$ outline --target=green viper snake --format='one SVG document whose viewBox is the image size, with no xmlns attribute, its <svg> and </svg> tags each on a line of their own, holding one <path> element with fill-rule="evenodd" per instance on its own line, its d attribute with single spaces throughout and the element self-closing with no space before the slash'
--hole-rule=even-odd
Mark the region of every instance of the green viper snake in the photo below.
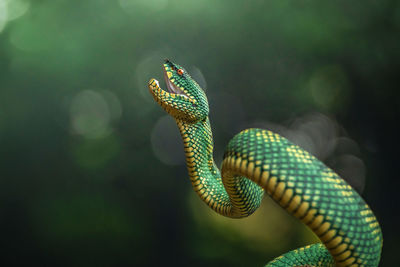
<svg viewBox="0 0 400 267">
<path fill-rule="evenodd" d="M 247 217 L 259 207 L 265 192 L 283 208 L 300 220 L 314 232 L 322 242 L 291 251 L 269 262 L 266 266 L 378 266 L 383 242 L 382 234 L 378 221 L 369 207 L 356 191 L 333 171 L 309 153 L 281 136 L 268 130 L 256 129 L 246 129 L 232 138 L 225 151 L 221 171 L 217 167 L 213 158 L 213 140 L 210 122 L 208 117 L 209 111 L 208 101 L 204 91 L 181 66 L 166 59 L 163 68 L 168 91 L 161 89 L 158 81 L 152 78 L 148 84 L 150 92 L 163 109 L 175 119 L 183 140 L 188 172 L 194 190 L 207 205 L 219 214 L 234 218 Z"/>
</svg>

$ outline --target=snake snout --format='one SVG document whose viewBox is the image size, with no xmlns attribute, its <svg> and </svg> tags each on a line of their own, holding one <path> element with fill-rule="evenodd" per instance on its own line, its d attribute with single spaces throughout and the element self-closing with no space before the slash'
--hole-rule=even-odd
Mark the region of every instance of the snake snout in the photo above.
<svg viewBox="0 0 400 267">
<path fill-rule="evenodd" d="M 151 78 L 148 83 L 149 88 L 151 89 L 155 89 L 159 88 L 159 81 L 153 78 Z"/>
</svg>

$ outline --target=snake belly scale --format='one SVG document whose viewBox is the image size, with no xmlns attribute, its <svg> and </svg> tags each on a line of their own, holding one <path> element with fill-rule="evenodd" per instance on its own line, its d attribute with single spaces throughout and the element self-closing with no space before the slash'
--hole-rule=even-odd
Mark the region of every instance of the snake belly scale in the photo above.
<svg viewBox="0 0 400 267">
<path fill-rule="evenodd" d="M 369 207 L 357 192 L 333 171 L 309 153 L 276 133 L 261 129 L 246 129 L 232 138 L 225 151 L 220 172 L 213 159 L 213 141 L 210 123 L 208 116 L 209 110 L 208 101 L 205 93 L 184 68 L 166 59 L 163 65 L 164 75 L 168 91 L 161 89 L 158 81 L 152 78 L 148 84 L 150 92 L 163 109 L 175 119 L 183 140 L 188 172 L 194 190 L 207 205 L 219 214 L 229 217 L 238 218 L 249 216 L 258 208 L 265 193 L 273 199 L 288 212 L 300 220 L 318 236 L 321 242 L 291 251 L 270 261 L 266 266 L 378 266 L 383 242 L 382 234 L 378 221 Z"/>
</svg>

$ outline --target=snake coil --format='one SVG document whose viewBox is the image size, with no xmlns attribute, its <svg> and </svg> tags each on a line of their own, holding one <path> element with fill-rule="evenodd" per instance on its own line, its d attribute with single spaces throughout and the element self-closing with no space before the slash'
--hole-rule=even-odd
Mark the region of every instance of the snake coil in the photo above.
<svg viewBox="0 0 400 267">
<path fill-rule="evenodd" d="M 266 266 L 378 266 L 383 242 L 380 226 L 372 211 L 358 193 L 332 170 L 306 151 L 279 135 L 268 130 L 256 129 L 247 129 L 236 135 L 229 143 L 225 151 L 221 172 L 213 161 L 213 141 L 211 128 L 208 116 L 209 110 L 207 97 L 201 88 L 181 66 L 166 59 L 163 68 L 168 91 L 161 89 L 157 80 L 151 79 L 148 85 L 151 94 L 161 107 L 175 119 L 183 140 L 188 172 L 194 190 L 207 205 L 220 214 L 228 217 L 237 218 L 249 216 L 258 208 L 265 193 L 271 197 L 283 208 L 300 220 L 314 232 L 322 242 L 291 251 L 269 262 Z"/>
</svg>

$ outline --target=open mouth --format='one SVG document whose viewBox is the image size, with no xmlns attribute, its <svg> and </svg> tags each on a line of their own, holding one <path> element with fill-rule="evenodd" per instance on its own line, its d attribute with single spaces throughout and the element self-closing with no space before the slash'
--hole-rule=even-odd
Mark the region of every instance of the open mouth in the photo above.
<svg viewBox="0 0 400 267">
<path fill-rule="evenodd" d="M 183 90 L 179 88 L 180 87 L 176 85 L 172 82 L 170 80 L 167 75 L 166 71 L 164 69 L 164 78 L 169 92 L 172 93 L 181 95 L 185 97 L 189 98 Z"/>
</svg>

